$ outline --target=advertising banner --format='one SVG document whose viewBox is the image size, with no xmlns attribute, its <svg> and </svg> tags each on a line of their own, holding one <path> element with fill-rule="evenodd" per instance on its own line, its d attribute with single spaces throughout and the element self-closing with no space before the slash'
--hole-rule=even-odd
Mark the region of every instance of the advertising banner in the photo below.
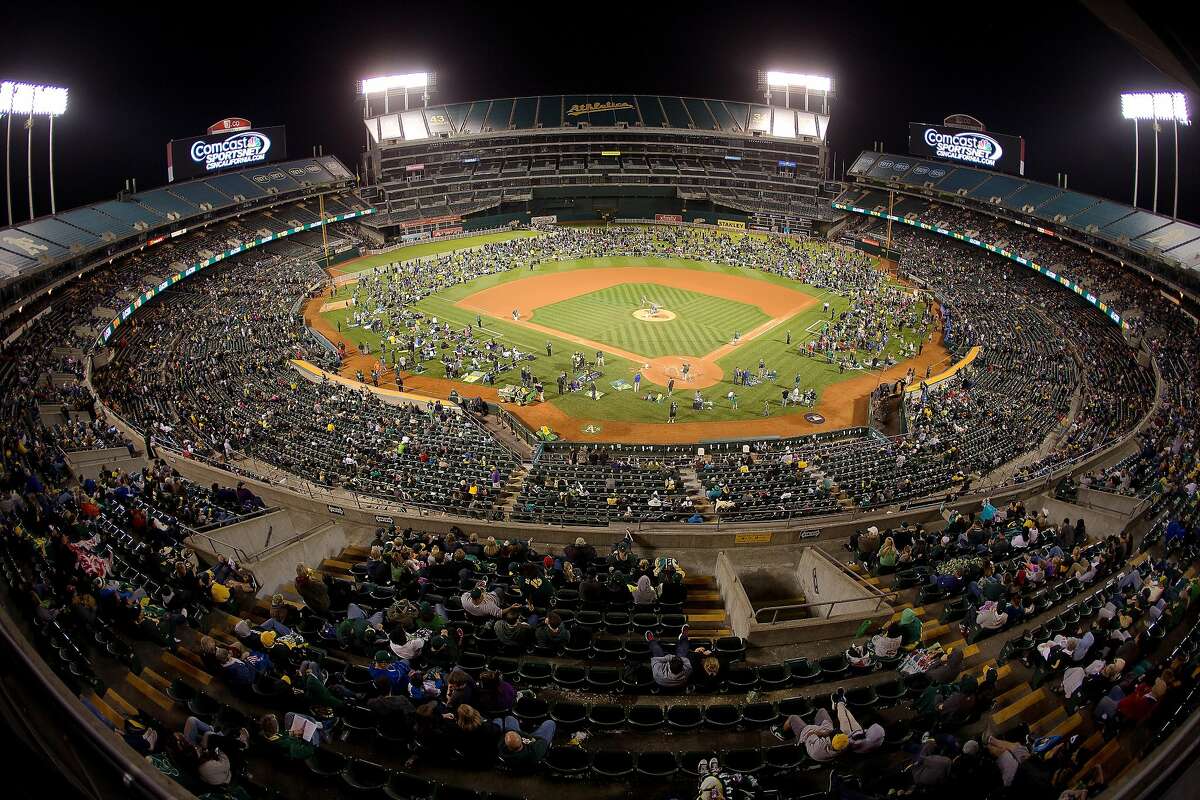
<svg viewBox="0 0 1200 800">
<path fill-rule="evenodd" d="M 436 229 L 432 232 L 434 238 L 462 233 L 464 229 L 462 226 L 450 226 Z"/>
<path fill-rule="evenodd" d="M 682 215 L 674 214 L 655 214 L 655 222 L 682 223 L 683 219 Z"/>
<path fill-rule="evenodd" d="M 943 159 L 965 165 L 1003 171 L 1020 175 L 1024 175 L 1024 140 L 1017 136 L 920 123 L 909 123 L 909 152 L 918 156 Z"/>
<path fill-rule="evenodd" d="M 530 223 L 534 225 L 540 225 L 557 224 L 557 215 L 542 215 L 540 216 L 532 216 L 530 219 Z"/>
<path fill-rule="evenodd" d="M 214 174 L 221 171 L 287 160 L 285 126 L 272 126 L 252 130 L 235 130 L 193 138 L 173 140 L 168 144 L 168 181 L 183 180 Z"/>
<path fill-rule="evenodd" d="M 723 228 L 738 230 L 746 230 L 746 223 L 741 221 L 718 219 L 717 220 L 717 226 Z"/>
</svg>

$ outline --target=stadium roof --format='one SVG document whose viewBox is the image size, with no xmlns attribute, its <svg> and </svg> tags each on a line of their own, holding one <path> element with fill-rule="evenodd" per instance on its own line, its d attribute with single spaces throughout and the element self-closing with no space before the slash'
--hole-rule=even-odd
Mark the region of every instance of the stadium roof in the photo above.
<svg viewBox="0 0 1200 800">
<path fill-rule="evenodd" d="M 668 132 L 686 131 L 741 136 L 763 136 L 790 139 L 807 138 L 824 141 L 829 123 L 829 114 L 755 103 L 660 95 L 634 94 L 578 94 L 508 98 L 429 106 L 369 117 L 364 122 L 373 142 L 412 142 L 434 138 L 452 138 L 516 132 L 577 130 L 583 128 L 625 128 Z"/>
<path fill-rule="evenodd" d="M 278 195 L 283 197 L 295 192 L 353 180 L 354 176 L 335 156 L 323 156 L 278 163 L 170 185 L 129 196 L 124 199 L 105 201 L 0 229 L 0 281 L 13 280 L 29 273 L 109 247 L 125 239 L 166 231 L 197 217 L 225 209 L 232 210 L 244 202 Z"/>
<path fill-rule="evenodd" d="M 918 191 L 927 191 L 964 198 L 1074 229 L 1082 234 L 1097 237 L 1170 265 L 1200 272 L 1200 226 L 1087 194 L 1057 187 L 1020 177 L 901 155 L 864 151 L 847 171 L 847 176 L 869 181 L 904 185 Z"/>
</svg>

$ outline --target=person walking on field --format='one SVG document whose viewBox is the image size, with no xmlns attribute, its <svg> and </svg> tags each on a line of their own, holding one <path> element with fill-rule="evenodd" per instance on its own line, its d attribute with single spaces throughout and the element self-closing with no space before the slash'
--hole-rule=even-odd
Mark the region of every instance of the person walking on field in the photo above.
<svg viewBox="0 0 1200 800">
<path fill-rule="evenodd" d="M 672 396 L 675 383 L 674 377 L 670 377 L 667 386 L 667 396 L 670 397 Z"/>
<path fill-rule="evenodd" d="M 669 414 L 668 423 L 675 423 L 676 421 L 678 406 L 677 402 L 672 401 L 669 410 Z"/>
<path fill-rule="evenodd" d="M 792 334 L 790 330 L 786 330 L 786 340 L 785 344 L 790 346 L 792 338 Z"/>
<path fill-rule="evenodd" d="M 635 393 L 640 392 L 640 385 L 642 378 L 641 372 L 639 371 L 635 373 L 633 381 Z"/>
<path fill-rule="evenodd" d="M 545 347 L 547 357 L 552 357 L 552 344 L 550 340 L 547 340 Z"/>
<path fill-rule="evenodd" d="M 596 352 L 596 362 L 597 366 L 604 366 L 605 362 L 604 357 L 604 353 L 601 349 Z"/>
<path fill-rule="evenodd" d="M 738 397 L 732 390 L 728 392 L 727 397 L 731 405 L 732 410 L 737 410 L 738 406 Z"/>
</svg>

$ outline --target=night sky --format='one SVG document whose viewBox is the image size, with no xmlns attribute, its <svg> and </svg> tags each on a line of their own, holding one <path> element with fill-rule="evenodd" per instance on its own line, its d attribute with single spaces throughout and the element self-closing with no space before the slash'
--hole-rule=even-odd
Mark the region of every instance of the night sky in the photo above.
<svg viewBox="0 0 1200 800">
<path fill-rule="evenodd" d="M 953 112 L 973 113 L 993 131 L 1023 135 L 1027 141 L 1027 176 L 1053 183 L 1057 172 L 1069 172 L 1071 188 L 1131 201 L 1133 124 L 1119 118 L 1120 91 L 1161 90 L 1178 88 L 1079 5 L 1058 1 L 991 3 L 746 3 L 544 4 L 370 3 L 355 17 L 356 4 L 248 3 L 106 4 L 105 9 L 24 3 L 4 11 L 7 34 L 0 55 L 0 78 L 65 85 L 71 89 L 70 109 L 55 125 L 57 199 L 61 209 L 114 196 L 128 177 L 144 189 L 166 182 L 166 140 L 201 134 L 210 123 L 227 116 L 245 116 L 257 124 L 287 124 L 290 156 L 308 155 L 317 143 L 355 168 L 364 136 L 353 82 L 369 75 L 435 70 L 440 102 L 566 92 L 650 92 L 753 101 L 758 68 L 829 74 L 838 82 L 830 140 L 840 162 L 881 139 L 891 152 L 905 152 L 908 120 L 934 122 Z M 1182 128 L 1180 216 L 1200 221 L 1200 151 L 1200 135 Z M 48 213 L 44 120 L 35 132 L 35 203 L 38 214 Z M 24 130 L 14 125 L 14 197 L 17 217 L 26 218 Z M 1170 131 L 1161 139 L 1160 211 L 1171 212 Z M 1152 137 L 1144 123 L 1141 205 L 1150 205 Z"/>
</svg>

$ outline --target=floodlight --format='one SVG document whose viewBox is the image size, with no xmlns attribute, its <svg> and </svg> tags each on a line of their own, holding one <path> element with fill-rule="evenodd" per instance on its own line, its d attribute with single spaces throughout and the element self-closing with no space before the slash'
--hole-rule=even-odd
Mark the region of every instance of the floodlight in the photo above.
<svg viewBox="0 0 1200 800">
<path fill-rule="evenodd" d="M 364 94 L 371 94 L 384 92 L 396 88 L 411 89 L 428 87 L 429 81 L 429 75 L 425 72 L 377 77 L 361 80 L 360 92 Z"/>
<path fill-rule="evenodd" d="M 781 72 L 777 71 L 768 71 L 766 78 L 768 87 L 789 87 L 804 88 L 827 92 L 831 91 L 833 81 L 829 77 Z"/>
<path fill-rule="evenodd" d="M 1180 92 L 1142 92 L 1138 93 L 1122 93 L 1121 98 L 1122 116 L 1129 120 L 1173 121 L 1187 125 L 1190 121 L 1185 93 Z"/>
<path fill-rule="evenodd" d="M 68 92 L 67 88 L 6 81 L 0 85 L 0 113 L 30 115 L 55 116 L 64 114 L 67 108 Z"/>
</svg>

